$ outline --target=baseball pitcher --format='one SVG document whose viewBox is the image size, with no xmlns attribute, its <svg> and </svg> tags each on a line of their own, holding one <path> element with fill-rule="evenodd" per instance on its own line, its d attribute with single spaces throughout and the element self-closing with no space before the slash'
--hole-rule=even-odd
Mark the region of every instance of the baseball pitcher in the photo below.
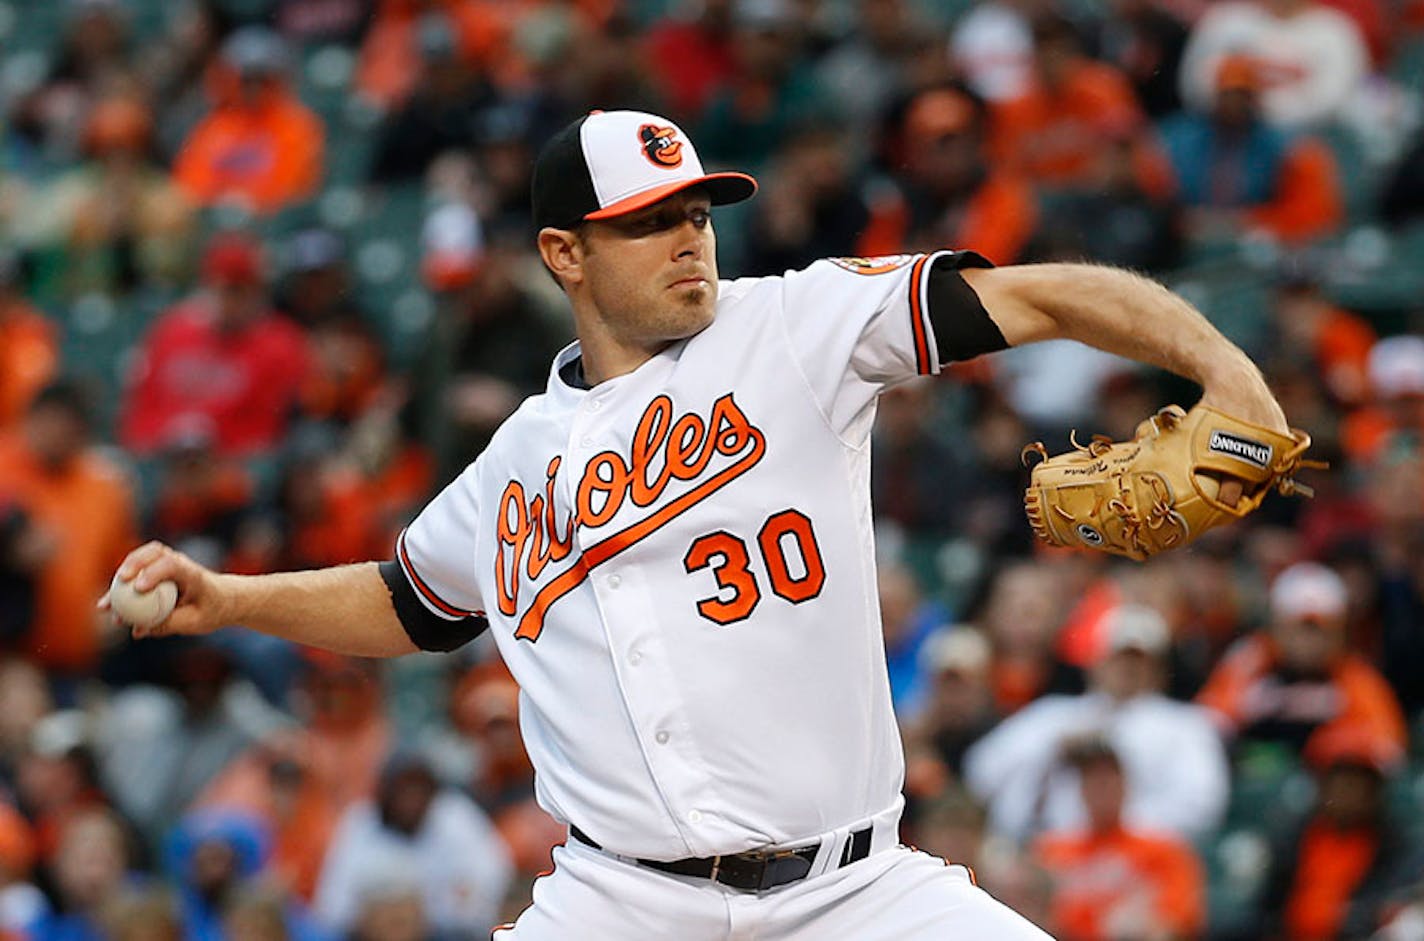
<svg viewBox="0 0 1424 941">
<path fill-rule="evenodd" d="M 1205 403 L 1275 436 L 1289 436 L 1285 418 L 1253 364 L 1182 300 L 1156 284 L 1119 270 L 1075 264 L 996 268 L 973 252 L 823 260 L 780 277 L 723 281 L 718 274 L 712 207 L 750 198 L 757 184 L 743 173 L 705 173 L 692 143 L 676 124 L 652 114 L 622 111 L 588 114 L 552 138 L 538 158 L 532 190 L 539 252 L 572 306 L 578 338 L 552 362 L 545 393 L 528 399 L 457 479 L 429 503 L 400 537 L 391 560 L 309 572 L 243 577 L 212 572 L 159 543 L 135 549 L 117 573 L 141 591 L 174 580 L 179 604 L 163 623 L 135 635 L 200 634 L 230 623 L 348 654 L 373 657 L 455 648 L 488 629 L 521 688 L 520 727 L 537 772 L 538 802 L 570 830 L 522 917 L 495 932 L 496 941 L 886 941 L 1044 938 L 1045 934 L 976 887 L 969 870 L 899 844 L 903 758 L 891 703 L 879 623 L 869 490 L 870 440 L 878 394 L 889 386 L 1007 346 L 1064 336 L 1178 372 L 1202 384 Z M 1231 455 L 1220 455 L 1213 498 L 1234 504 Z"/>
</svg>

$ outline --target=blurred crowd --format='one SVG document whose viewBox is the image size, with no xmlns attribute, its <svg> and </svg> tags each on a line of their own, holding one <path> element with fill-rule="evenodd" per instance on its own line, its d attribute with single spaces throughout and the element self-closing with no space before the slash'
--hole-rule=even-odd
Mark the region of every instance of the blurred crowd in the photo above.
<svg viewBox="0 0 1424 941">
<path fill-rule="evenodd" d="M 1064 940 L 1424 938 L 1424 2 L 1396 0 L 0 0 L 0 940 L 81 941 L 479 938 L 520 911 L 563 830 L 537 807 L 518 729 L 518 692 L 486 637 L 455 654 L 373 663 L 326 655 L 232 628 L 202 640 L 131 641 L 93 609 L 119 559 L 143 538 L 160 538 L 226 571 L 264 573 L 389 556 L 398 529 L 473 457 L 522 397 L 538 391 L 572 324 L 532 248 L 527 179 L 540 141 L 588 108 L 637 107 L 667 114 L 691 133 L 707 164 L 757 172 L 761 195 L 716 217 L 724 276 L 775 274 L 822 257 L 970 247 L 1001 263 L 1084 258 L 1148 271 L 1184 293 L 1261 363 L 1287 411 L 1332 466 L 1309 476 L 1314 500 L 1271 499 L 1250 519 L 1145 565 L 1033 546 L 1021 510 L 1024 443 L 1068 447 L 1068 429 L 1125 437 L 1153 409 L 1197 395 L 1185 381 L 1071 344 L 1044 344 L 969 363 L 883 396 L 873 470 L 886 652 L 907 758 L 905 841 L 973 868 L 981 884 Z"/>
</svg>

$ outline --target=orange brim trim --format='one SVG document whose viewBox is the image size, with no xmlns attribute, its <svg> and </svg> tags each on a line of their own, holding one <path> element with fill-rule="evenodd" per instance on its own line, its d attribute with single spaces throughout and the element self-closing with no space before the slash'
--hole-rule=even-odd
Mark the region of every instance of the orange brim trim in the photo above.
<svg viewBox="0 0 1424 941">
<path fill-rule="evenodd" d="M 724 205 L 748 199 L 756 192 L 758 185 L 754 178 L 746 174 L 730 172 L 708 174 L 697 178 L 679 180 L 660 185 L 625 198 L 584 216 L 584 220 L 598 220 L 612 218 L 642 209 L 685 189 L 702 184 L 708 188 L 713 205 Z"/>
</svg>

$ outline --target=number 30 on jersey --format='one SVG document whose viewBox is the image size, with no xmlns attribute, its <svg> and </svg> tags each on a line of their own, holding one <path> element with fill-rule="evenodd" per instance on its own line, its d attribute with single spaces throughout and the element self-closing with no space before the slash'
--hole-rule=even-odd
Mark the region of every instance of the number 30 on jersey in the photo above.
<svg viewBox="0 0 1424 941">
<path fill-rule="evenodd" d="M 787 509 L 769 516 L 756 534 L 756 547 L 774 594 L 793 605 L 818 597 L 825 580 L 824 564 L 810 519 L 795 509 Z M 718 530 L 699 537 L 693 541 L 683 561 L 685 570 L 690 574 L 711 567 L 719 592 L 696 603 L 701 616 L 723 627 L 748 618 L 761 601 L 762 593 L 756 576 L 751 569 L 751 552 L 745 540 L 729 532 Z"/>
</svg>

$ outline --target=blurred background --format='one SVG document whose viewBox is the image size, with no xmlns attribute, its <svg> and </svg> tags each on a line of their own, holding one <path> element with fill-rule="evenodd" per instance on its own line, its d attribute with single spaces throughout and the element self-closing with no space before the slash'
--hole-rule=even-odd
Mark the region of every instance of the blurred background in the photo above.
<svg viewBox="0 0 1424 941">
<path fill-rule="evenodd" d="M 517 727 L 518 692 L 486 637 L 455 654 L 373 663 L 328 656 L 244 632 L 133 645 L 92 610 L 122 554 L 153 536 L 227 571 L 261 572 L 388 557 L 399 528 L 476 454 L 573 333 L 563 302 L 532 251 L 527 179 L 540 141 L 588 108 L 638 107 L 668 114 L 690 132 L 707 164 L 757 172 L 761 194 L 716 216 L 723 276 L 775 274 L 821 257 L 972 247 L 999 263 L 1084 258 L 1147 271 L 1189 298 L 1261 363 L 1289 414 L 1331 462 L 1312 501 L 1273 498 L 1249 520 L 1145 565 L 1035 547 L 1022 515 L 1020 447 L 1035 438 L 1064 449 L 1069 428 L 1121 437 L 1160 404 L 1195 401 L 1190 383 L 1067 343 L 1015 350 L 888 393 L 882 402 L 873 471 L 889 674 L 908 753 L 906 841 L 974 868 L 981 884 L 1064 940 L 1424 938 L 1424 112 L 1424 3 L 1411 0 L 0 0 L 0 939 L 77 940 L 477 939 L 521 910 L 562 831 L 536 807 Z"/>
</svg>

